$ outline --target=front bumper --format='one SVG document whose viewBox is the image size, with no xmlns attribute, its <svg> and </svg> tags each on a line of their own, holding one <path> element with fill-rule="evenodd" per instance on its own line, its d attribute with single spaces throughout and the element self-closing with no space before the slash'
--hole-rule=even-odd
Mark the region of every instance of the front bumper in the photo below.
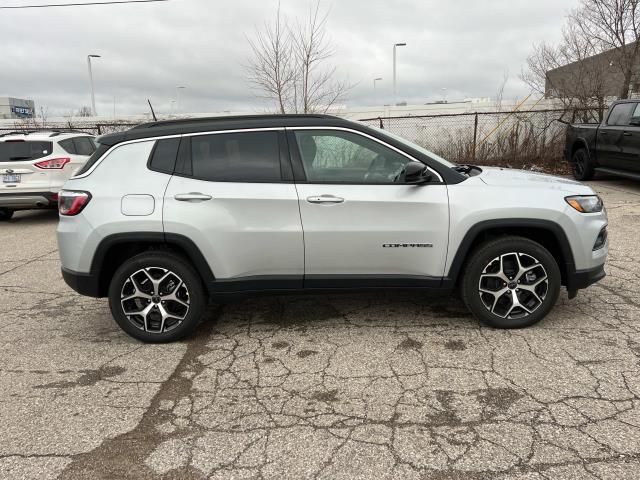
<svg viewBox="0 0 640 480">
<path fill-rule="evenodd" d="M 16 192 L 4 193 L 0 193 L 0 208 L 19 209 L 54 208 L 57 204 L 57 193 L 49 192 L 24 192 L 14 191 Z"/>
<path fill-rule="evenodd" d="M 604 278 L 606 275 L 604 268 L 604 264 L 591 269 L 583 270 L 577 270 L 568 274 L 566 287 L 570 298 L 574 298 L 576 295 L 578 290 L 586 288 Z"/>
</svg>

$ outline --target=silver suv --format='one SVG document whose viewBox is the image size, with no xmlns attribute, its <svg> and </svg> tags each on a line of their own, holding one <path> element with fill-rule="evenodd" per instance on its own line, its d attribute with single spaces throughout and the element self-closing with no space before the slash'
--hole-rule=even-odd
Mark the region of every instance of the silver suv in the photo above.
<svg viewBox="0 0 640 480">
<path fill-rule="evenodd" d="M 299 116 L 247 116 L 148 123 L 125 132 L 100 137 L 98 150 L 60 193 L 58 238 L 64 281 L 79 293 L 95 297 L 108 297 L 115 321 L 130 335 L 147 343 L 177 340 L 195 329 L 209 300 L 219 302 L 260 292 L 341 292 L 374 289 L 413 289 L 418 294 L 448 294 L 457 287 L 470 311 L 483 322 L 498 328 L 520 328 L 539 322 L 553 307 L 564 284 L 571 299 L 578 291 L 603 278 L 607 250 L 607 216 L 600 198 L 587 186 L 571 180 L 523 171 L 453 164 L 424 149 L 390 133 L 331 116 L 307 115 Z"/>
</svg>

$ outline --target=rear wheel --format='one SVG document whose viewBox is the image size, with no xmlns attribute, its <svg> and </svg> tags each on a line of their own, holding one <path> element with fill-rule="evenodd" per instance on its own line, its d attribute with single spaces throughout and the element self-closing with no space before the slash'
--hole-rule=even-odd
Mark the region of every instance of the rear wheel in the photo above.
<svg viewBox="0 0 640 480">
<path fill-rule="evenodd" d="M 0 221 L 6 221 L 11 219 L 14 213 L 14 210 L 9 209 L 5 208 L 0 208 Z"/>
<path fill-rule="evenodd" d="M 595 170 L 588 152 L 585 148 L 580 148 L 573 154 L 572 161 L 572 170 L 574 178 L 581 181 L 591 180 L 594 176 Z"/>
<path fill-rule="evenodd" d="M 118 268 L 112 279 L 109 290 L 109 303 L 114 318 L 120 327 L 131 336 L 144 342 L 157 343 L 176 341 L 192 333 L 200 322 L 207 304 L 207 296 L 200 278 L 189 262 L 180 256 L 167 252 L 148 252 L 136 256 L 128 260 Z"/>
<path fill-rule="evenodd" d="M 561 285 L 561 277 L 559 268 L 553 256 L 543 247 L 537 243 L 522 237 L 507 237 L 487 242 L 479 247 L 473 254 L 465 269 L 462 284 L 462 298 L 469 309 L 480 321 L 497 328 L 520 328 L 532 325 L 543 319 L 556 303 Z"/>
</svg>

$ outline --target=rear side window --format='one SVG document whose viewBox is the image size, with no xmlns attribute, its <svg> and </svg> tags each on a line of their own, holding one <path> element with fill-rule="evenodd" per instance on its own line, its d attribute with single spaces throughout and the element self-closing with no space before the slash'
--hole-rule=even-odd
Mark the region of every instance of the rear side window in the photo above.
<svg viewBox="0 0 640 480">
<path fill-rule="evenodd" d="M 42 158 L 51 154 L 52 152 L 52 142 L 38 141 L 10 141 L 0 142 L 0 162 L 23 161 L 34 160 Z"/>
<path fill-rule="evenodd" d="M 73 139 L 67 139 L 59 142 L 59 144 L 67 153 L 72 154 L 77 154 L 76 147 L 73 141 Z"/>
<path fill-rule="evenodd" d="M 282 180 L 279 151 L 278 132 L 272 131 L 250 132 L 216 134 L 192 137 L 191 144 L 192 172 L 193 177 L 204 180 L 218 182 L 242 182 L 255 183 L 278 182 Z"/>
<path fill-rule="evenodd" d="M 95 145 L 90 137 L 77 137 L 72 139 L 75 146 L 75 149 L 78 155 L 91 156 L 95 150 Z"/>
<path fill-rule="evenodd" d="M 165 139 L 157 141 L 150 158 L 149 167 L 152 170 L 170 174 L 174 172 L 178 150 L 180 143 L 180 138 L 173 138 L 171 139 Z"/>
<path fill-rule="evenodd" d="M 607 124 L 613 126 L 624 126 L 629 124 L 632 114 L 636 108 L 637 104 L 635 103 L 622 103 L 614 106 L 610 114 L 608 119 Z"/>
</svg>

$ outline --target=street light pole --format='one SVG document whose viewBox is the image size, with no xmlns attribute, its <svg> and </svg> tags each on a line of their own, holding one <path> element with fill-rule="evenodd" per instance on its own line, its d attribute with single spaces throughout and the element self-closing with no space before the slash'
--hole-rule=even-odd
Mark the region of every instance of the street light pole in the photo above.
<svg viewBox="0 0 640 480">
<path fill-rule="evenodd" d="M 88 70 L 90 82 L 91 94 L 92 111 L 92 116 L 97 116 L 95 101 L 94 84 L 93 79 L 91 62 L 91 58 L 101 58 L 100 55 L 91 54 L 87 56 Z"/>
<path fill-rule="evenodd" d="M 180 90 L 182 89 L 186 89 L 186 87 L 184 86 L 177 86 L 176 89 L 177 90 L 176 101 L 177 105 L 176 106 L 176 113 L 180 113 Z"/>
<path fill-rule="evenodd" d="M 378 77 L 373 79 L 374 95 L 376 103 L 378 101 L 378 97 L 377 93 L 376 84 L 377 82 L 382 80 L 382 77 Z"/>
<path fill-rule="evenodd" d="M 396 43 L 393 47 L 393 106 L 395 106 L 397 102 L 397 90 L 396 59 L 396 48 L 399 47 L 406 46 L 406 43 Z"/>
</svg>

